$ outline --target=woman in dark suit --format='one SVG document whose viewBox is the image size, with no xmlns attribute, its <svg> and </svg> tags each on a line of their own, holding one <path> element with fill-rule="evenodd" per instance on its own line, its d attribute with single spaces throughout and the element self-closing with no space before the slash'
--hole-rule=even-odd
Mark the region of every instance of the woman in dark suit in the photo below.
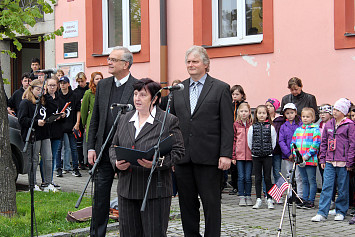
<svg viewBox="0 0 355 237">
<path fill-rule="evenodd" d="M 114 146 L 118 146 L 145 151 L 154 146 L 157 142 L 163 121 L 164 113 L 157 105 L 160 98 L 160 93 L 151 101 L 153 97 L 160 89 L 160 85 L 150 79 L 146 78 L 140 80 L 134 84 L 134 103 L 136 110 L 129 112 L 121 117 L 110 150 L 110 156 L 111 162 L 114 168 L 120 170 L 117 188 L 119 208 L 120 234 L 122 237 L 129 236 L 166 236 L 169 218 L 172 192 L 172 187 L 171 168 L 177 160 L 180 160 L 184 154 L 184 148 L 182 135 L 178 123 L 178 119 L 174 115 L 168 114 L 162 139 L 167 138 L 171 133 L 173 136 L 173 144 L 171 152 L 165 156 L 162 166 L 157 168 L 160 170 L 162 186 L 159 191 L 157 188 L 157 170 L 154 172 L 148 194 L 147 204 L 144 212 L 140 212 L 141 207 L 147 185 L 147 181 L 152 165 L 152 160 L 138 159 L 139 166 L 132 165 L 124 160 L 117 161 L 116 153 Z M 161 221 L 158 219 L 161 214 Z"/>
</svg>

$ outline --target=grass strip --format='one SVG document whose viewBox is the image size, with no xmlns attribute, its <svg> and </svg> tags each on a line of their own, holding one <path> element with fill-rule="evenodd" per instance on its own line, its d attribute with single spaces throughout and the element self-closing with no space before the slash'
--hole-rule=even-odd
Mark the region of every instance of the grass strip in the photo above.
<svg viewBox="0 0 355 237">
<path fill-rule="evenodd" d="M 62 192 L 50 193 L 42 192 L 34 192 L 34 205 L 38 234 L 41 235 L 58 232 L 63 232 L 74 229 L 88 227 L 90 226 L 90 221 L 79 223 L 68 222 L 65 218 L 66 218 L 68 211 L 78 211 L 74 206 L 80 194 L 72 192 L 70 193 Z M 31 221 L 30 192 L 17 192 L 16 198 L 18 214 L 12 218 L 0 216 L 0 236 L 30 236 L 31 226 Z M 81 201 L 80 209 L 91 206 L 91 198 L 85 197 Z M 34 226 L 34 234 L 36 230 Z"/>
</svg>

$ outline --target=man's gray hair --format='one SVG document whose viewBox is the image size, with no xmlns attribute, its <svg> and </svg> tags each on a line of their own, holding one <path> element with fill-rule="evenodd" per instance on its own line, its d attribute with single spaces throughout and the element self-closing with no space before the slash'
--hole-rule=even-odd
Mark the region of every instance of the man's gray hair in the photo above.
<svg viewBox="0 0 355 237">
<path fill-rule="evenodd" d="M 187 58 L 191 53 L 199 55 L 203 63 L 203 64 L 207 66 L 206 71 L 206 73 L 209 72 L 210 66 L 210 59 L 207 53 L 206 49 L 201 46 L 198 46 L 194 45 L 186 51 L 185 58 L 185 63 L 187 63 Z"/>
<path fill-rule="evenodd" d="M 128 48 L 120 46 L 116 46 L 118 47 L 113 48 L 113 52 L 115 50 L 120 50 L 124 52 L 122 56 L 122 57 L 121 61 L 122 60 L 129 62 L 129 67 L 127 68 L 131 69 L 130 68 L 133 63 L 133 55 Z"/>
</svg>

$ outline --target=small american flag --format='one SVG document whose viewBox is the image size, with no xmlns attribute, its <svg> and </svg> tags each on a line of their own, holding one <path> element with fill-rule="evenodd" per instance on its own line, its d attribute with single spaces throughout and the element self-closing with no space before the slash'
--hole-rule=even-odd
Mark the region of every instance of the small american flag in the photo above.
<svg viewBox="0 0 355 237">
<path fill-rule="evenodd" d="M 287 181 L 282 177 L 280 177 L 277 182 L 268 192 L 268 194 L 272 197 L 273 197 L 278 203 L 283 193 L 287 188 L 288 190 L 289 185 Z"/>
</svg>

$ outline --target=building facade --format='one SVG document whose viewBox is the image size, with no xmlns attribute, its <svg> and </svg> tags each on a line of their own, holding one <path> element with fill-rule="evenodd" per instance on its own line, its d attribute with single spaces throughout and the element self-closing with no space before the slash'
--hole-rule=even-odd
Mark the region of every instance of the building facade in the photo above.
<svg viewBox="0 0 355 237">
<path fill-rule="evenodd" d="M 297 1 L 291 0 L 276 1 L 270 0 L 188 0 L 167 1 L 167 78 L 168 82 L 178 79 L 182 80 L 188 77 L 184 61 L 185 52 L 191 45 L 203 45 L 207 50 L 211 59 L 210 75 L 220 79 L 232 85 L 239 84 L 243 86 L 252 107 L 262 104 L 270 97 L 281 99 L 283 95 L 288 94 L 287 81 L 295 75 L 303 80 L 304 91 L 316 95 L 318 104 L 333 103 L 340 97 L 346 97 L 355 102 L 353 78 L 355 74 L 354 0 L 311 1 L 301 0 Z M 78 71 L 83 70 L 90 79 L 91 72 L 100 71 L 107 77 L 107 57 L 114 46 L 123 45 L 130 48 L 134 55 L 134 64 L 130 70 L 136 78 L 149 77 L 157 81 L 164 81 L 160 74 L 161 65 L 160 60 L 160 1 L 146 0 L 62 0 L 55 7 L 55 29 L 65 24 L 65 36 L 55 38 L 55 58 L 56 66 L 60 67 L 73 77 Z"/>
</svg>

